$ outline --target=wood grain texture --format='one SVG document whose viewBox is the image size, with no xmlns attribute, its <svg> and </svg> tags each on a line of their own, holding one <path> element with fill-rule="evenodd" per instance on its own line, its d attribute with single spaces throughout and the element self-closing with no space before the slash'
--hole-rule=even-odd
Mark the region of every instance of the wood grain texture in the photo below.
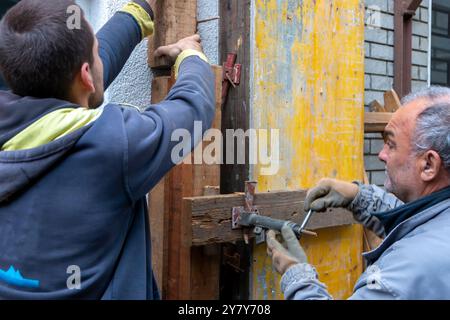
<svg viewBox="0 0 450 320">
<path fill-rule="evenodd" d="M 174 167 L 149 194 L 149 210 L 152 235 L 152 250 L 153 260 L 152 265 L 163 299 L 175 300 L 182 299 L 213 299 L 218 298 L 219 290 L 220 255 L 220 248 L 192 248 L 192 222 L 190 211 L 186 211 L 182 200 L 184 197 L 203 196 L 205 187 L 212 186 L 215 191 L 220 184 L 220 164 L 193 164 L 194 152 L 190 154 L 191 164 L 182 163 Z M 172 77 L 158 77 L 153 81 L 152 94 L 152 102 L 157 103 L 164 99 L 167 95 L 175 81 Z M 216 112 L 212 127 L 220 130 L 221 116 L 222 68 L 218 66 L 212 66 L 215 78 Z M 208 146 L 209 141 L 204 141 L 196 148 L 199 150 Z"/>
<path fill-rule="evenodd" d="M 230 194 L 230 195 L 184 198 L 185 208 L 190 211 L 192 218 L 192 245 L 196 246 L 213 243 L 234 242 L 243 239 L 242 230 L 231 230 L 231 215 L 232 207 L 244 205 L 244 194 Z M 304 201 L 306 193 L 304 190 L 294 190 L 292 191 L 282 191 L 262 193 L 256 193 L 254 203 L 261 215 L 283 220 L 289 220 L 297 223 L 301 223 L 306 215 L 304 211 Z M 328 209 L 328 211 L 314 213 L 308 225 L 308 229 L 315 230 L 334 226 L 349 225 L 356 223 L 351 212 L 343 209 Z"/>
<path fill-rule="evenodd" d="M 364 117 L 364 130 L 366 133 L 370 133 L 383 132 L 386 126 L 394 114 L 390 112 L 365 112 Z"/>
<path fill-rule="evenodd" d="M 399 98 L 396 92 L 392 89 L 387 91 L 384 94 L 384 108 L 386 112 L 394 112 L 398 110 L 401 106 L 401 103 Z"/>
<path fill-rule="evenodd" d="M 220 244 L 213 244 L 206 247 L 191 247 L 191 279 L 190 286 L 191 290 L 189 299 L 198 300 L 214 300 L 219 299 L 220 266 L 221 262 L 221 249 Z M 220 193 L 220 164 L 209 165 L 205 164 L 196 165 L 192 165 L 193 178 L 192 182 L 193 186 L 192 195 L 197 196 L 205 195 L 205 192 L 216 194 Z M 221 101 L 222 83 L 222 68 L 218 66 L 213 66 L 213 71 L 215 75 L 215 86 L 216 112 L 212 127 L 220 130 L 222 116 L 221 109 L 222 99 Z M 190 207 L 185 205 L 184 206 L 187 216 L 191 216 Z M 205 148 L 212 142 L 204 141 L 203 148 Z M 192 228 L 191 233 L 188 237 L 192 237 Z M 190 227 L 192 221 L 188 221 Z M 177 200 L 182 202 L 182 199 Z"/>
<path fill-rule="evenodd" d="M 224 134 L 227 129 L 241 129 L 245 131 L 249 128 L 250 114 L 249 104 L 250 98 L 250 46 L 252 41 L 250 37 L 251 15 L 250 8 L 251 4 L 251 0 L 219 0 L 220 18 L 220 46 L 221 62 L 226 61 L 227 53 L 237 53 L 237 63 L 242 64 L 242 68 L 240 85 L 235 88 L 231 87 L 228 96 L 226 103 L 223 107 L 222 124 L 222 130 Z M 224 164 L 221 168 L 221 193 L 230 193 L 244 191 L 244 182 L 248 180 L 249 176 L 249 165 L 247 160 L 244 164 L 237 164 L 236 160 L 233 164 Z M 231 147 L 226 144 L 224 152 L 225 155 Z"/>
<path fill-rule="evenodd" d="M 167 201 L 165 199 L 166 180 L 164 177 L 150 192 L 148 196 L 149 220 L 150 224 L 152 248 L 152 268 L 159 288 L 164 297 L 165 293 L 167 292 L 168 260 L 167 249 L 168 251 L 168 234 L 169 222 L 168 209 L 166 205 Z M 152 93 L 151 102 L 154 104 L 161 102 L 167 95 L 174 82 L 173 78 L 169 77 L 158 77 L 153 79 L 152 84 Z"/>
<path fill-rule="evenodd" d="M 153 68 L 169 68 L 174 62 L 164 57 L 155 58 L 153 54 L 154 50 L 161 46 L 172 44 L 185 37 L 190 36 L 196 33 L 197 25 L 196 27 L 197 0 L 158 0 L 154 9 L 155 17 L 155 30 L 153 35 L 149 37 L 148 64 Z"/>
<path fill-rule="evenodd" d="M 370 112 L 386 112 L 385 108 L 381 104 L 381 103 L 376 100 L 374 100 L 369 104 L 369 108 Z"/>
</svg>

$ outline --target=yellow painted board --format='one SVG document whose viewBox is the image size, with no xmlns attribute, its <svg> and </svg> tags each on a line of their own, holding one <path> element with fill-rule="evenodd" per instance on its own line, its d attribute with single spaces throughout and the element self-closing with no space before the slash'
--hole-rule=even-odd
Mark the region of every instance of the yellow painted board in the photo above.
<svg viewBox="0 0 450 320">
<path fill-rule="evenodd" d="M 364 56 L 364 4 L 362 0 L 254 0 L 254 33 L 251 124 L 254 129 L 279 129 L 280 168 L 276 175 L 263 175 L 263 165 L 254 165 L 251 177 L 258 182 L 258 190 L 262 191 L 313 187 L 322 177 L 332 177 L 350 181 L 363 179 Z M 319 231 L 318 239 L 303 239 L 310 260 L 318 270 L 321 278 L 335 298 L 346 298 L 351 294 L 354 282 L 362 271 L 362 230 L 360 226 L 348 226 Z M 264 245 L 254 249 L 252 276 L 252 299 L 282 299 L 278 286 L 279 277 L 273 272 Z"/>
</svg>

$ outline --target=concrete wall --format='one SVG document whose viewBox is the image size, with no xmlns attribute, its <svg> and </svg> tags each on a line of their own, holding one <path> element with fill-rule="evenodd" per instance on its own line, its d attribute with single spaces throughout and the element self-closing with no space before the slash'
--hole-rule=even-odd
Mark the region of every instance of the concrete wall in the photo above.
<svg viewBox="0 0 450 320">
<path fill-rule="evenodd" d="M 105 102 L 126 103 L 133 104 L 142 108 L 149 105 L 151 97 L 151 84 L 153 77 L 153 71 L 148 67 L 147 60 L 147 40 L 144 40 L 135 50 L 120 74 L 107 91 L 105 97 Z M 78 2 L 85 11 L 88 18 L 96 31 L 119 9 L 129 0 L 78 0 Z M 202 39 L 204 50 L 211 63 L 218 64 L 218 33 L 219 19 L 214 19 L 206 22 L 199 23 L 198 29 Z M 198 21 L 218 17 L 218 0 L 198 0 Z"/>
<path fill-rule="evenodd" d="M 366 15 L 365 44 L 365 100 L 366 110 L 368 104 L 375 99 L 383 104 L 383 93 L 387 90 L 391 89 L 393 85 L 394 35 L 394 0 L 365 0 L 366 8 L 379 8 L 380 25 L 378 27 L 370 24 L 376 20 L 369 19 L 367 10 Z M 412 60 L 413 64 L 412 69 L 412 90 L 415 91 L 423 87 L 427 86 L 428 76 L 428 59 L 429 35 L 428 12 L 428 0 L 424 0 L 413 19 L 413 39 L 412 43 L 413 49 Z M 378 160 L 377 155 L 383 146 L 383 142 L 380 134 L 366 134 L 365 145 L 365 166 L 370 181 L 375 184 L 379 185 L 383 185 L 384 177 L 384 163 Z"/>
</svg>

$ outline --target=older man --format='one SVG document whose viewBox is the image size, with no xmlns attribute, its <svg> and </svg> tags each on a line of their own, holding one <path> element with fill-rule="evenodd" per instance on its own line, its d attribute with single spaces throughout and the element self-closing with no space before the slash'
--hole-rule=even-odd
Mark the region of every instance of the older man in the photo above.
<svg viewBox="0 0 450 320">
<path fill-rule="evenodd" d="M 385 163 L 387 176 L 385 186 L 387 192 L 375 186 L 352 183 L 331 179 L 322 179 L 316 188 L 309 190 L 305 203 L 305 210 L 322 211 L 329 207 L 346 207 L 353 212 L 355 219 L 384 239 L 381 245 L 373 251 L 363 254 L 369 266 L 357 282 L 351 299 L 450 299 L 450 196 L 450 88 L 432 87 L 408 96 L 403 100 L 403 107 L 396 112 L 384 131 L 385 144 L 378 157 Z M 275 269 L 283 275 L 281 285 L 286 299 L 332 299 L 326 288 L 319 280 L 315 269 L 307 263 L 307 258 L 290 228 L 284 228 L 281 233 L 287 244 L 287 250 L 278 242 L 273 231 L 268 232 L 268 252 L 272 257 Z"/>
</svg>

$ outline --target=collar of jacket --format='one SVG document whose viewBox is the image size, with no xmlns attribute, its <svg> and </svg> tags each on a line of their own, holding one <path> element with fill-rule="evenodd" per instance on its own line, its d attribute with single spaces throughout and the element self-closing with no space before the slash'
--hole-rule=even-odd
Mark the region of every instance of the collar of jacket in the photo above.
<svg viewBox="0 0 450 320">
<path fill-rule="evenodd" d="M 393 244 L 404 237 L 414 229 L 432 219 L 450 208 L 450 199 L 448 198 L 424 210 L 413 215 L 407 219 L 396 225 L 379 246 L 375 249 L 369 252 L 363 253 L 363 256 L 366 260 L 369 266 L 376 261 L 383 253 L 387 249 Z"/>
<path fill-rule="evenodd" d="M 405 220 L 418 213 L 423 211 L 432 206 L 445 200 L 450 198 L 450 186 L 447 187 L 426 196 L 420 198 L 416 200 L 405 204 L 388 211 L 383 212 L 373 213 L 372 215 L 380 220 L 384 227 L 386 234 L 388 234 L 399 224 Z"/>
</svg>

